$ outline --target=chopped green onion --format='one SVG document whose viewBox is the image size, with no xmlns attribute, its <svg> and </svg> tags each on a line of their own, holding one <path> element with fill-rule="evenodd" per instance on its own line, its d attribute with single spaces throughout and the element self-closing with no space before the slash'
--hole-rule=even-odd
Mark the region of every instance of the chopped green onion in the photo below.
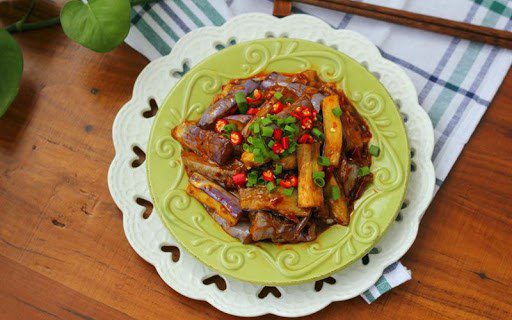
<svg viewBox="0 0 512 320">
<path fill-rule="evenodd" d="M 269 148 L 272 148 L 275 143 L 275 141 L 274 140 L 270 140 L 267 145 L 268 145 Z"/>
<path fill-rule="evenodd" d="M 277 120 L 276 118 L 276 124 L 279 126 L 283 126 L 281 125 L 285 124 L 285 120 L 280 118 L 278 118 Z"/>
<path fill-rule="evenodd" d="M 249 144 L 245 143 L 243 145 L 243 150 L 246 151 L 251 151 L 251 146 Z"/>
<path fill-rule="evenodd" d="M 256 171 L 251 171 L 247 176 L 247 186 L 250 187 L 256 185 L 258 181 L 258 172 Z"/>
<path fill-rule="evenodd" d="M 267 117 L 265 119 L 264 117 L 261 121 L 261 122 L 263 126 L 267 126 L 272 123 L 272 119 Z"/>
<path fill-rule="evenodd" d="M 289 132 L 289 133 L 294 134 L 297 130 L 297 126 L 293 124 L 289 125 L 287 125 L 284 127 L 284 131 Z"/>
<path fill-rule="evenodd" d="M 325 172 L 321 171 L 317 171 L 313 172 L 313 178 L 325 178 Z"/>
<path fill-rule="evenodd" d="M 253 144 L 254 138 L 251 136 L 250 135 L 247 139 L 248 142 L 252 144 Z"/>
<path fill-rule="evenodd" d="M 255 156 L 260 155 L 261 155 L 261 149 L 257 148 L 253 148 L 253 151 L 252 152 Z"/>
<path fill-rule="evenodd" d="M 296 122 L 297 120 L 296 118 L 292 116 L 288 116 L 288 117 L 284 119 L 284 123 L 287 124 L 291 124 Z"/>
<path fill-rule="evenodd" d="M 276 162 L 275 167 L 274 173 L 277 175 L 282 173 L 283 167 L 281 163 L 277 163 Z"/>
<path fill-rule="evenodd" d="M 295 102 L 294 101 L 293 99 L 289 97 L 290 98 L 287 98 L 283 101 L 286 103 L 290 102 L 291 103 Z"/>
<path fill-rule="evenodd" d="M 332 186 L 331 191 L 331 199 L 335 201 L 341 198 L 341 192 L 338 186 L 334 185 L 336 186 Z"/>
<path fill-rule="evenodd" d="M 294 188 L 284 188 L 286 189 L 282 189 L 281 193 L 282 191 L 282 195 L 283 194 L 287 196 L 291 196 L 293 194 L 294 190 Z"/>
<path fill-rule="evenodd" d="M 291 141 L 290 144 L 289 148 L 285 151 L 287 155 L 289 155 L 295 153 L 297 147 L 297 143 L 295 141 Z"/>
<path fill-rule="evenodd" d="M 380 153 L 380 148 L 378 146 L 374 145 L 370 145 L 369 149 L 369 153 L 374 156 L 378 156 Z"/>
<path fill-rule="evenodd" d="M 268 182 L 266 185 L 267 190 L 270 192 L 272 192 L 276 187 L 276 185 L 272 182 Z"/>
<path fill-rule="evenodd" d="M 257 163 L 263 163 L 265 162 L 265 158 L 261 155 L 254 155 L 254 161 Z"/>
<path fill-rule="evenodd" d="M 321 187 L 325 186 L 325 173 L 321 171 L 316 171 L 314 172 L 313 173 L 313 178 L 314 182 L 317 186 Z"/>
<path fill-rule="evenodd" d="M 281 92 L 277 91 L 274 93 L 274 98 L 278 100 L 280 100 L 283 96 Z"/>
<path fill-rule="evenodd" d="M 245 95 L 243 92 L 239 91 L 240 92 L 235 93 L 235 100 L 238 106 L 239 111 L 244 114 L 247 112 L 248 108 L 248 107 Z"/>
<path fill-rule="evenodd" d="M 366 176 L 367 175 L 371 172 L 369 167 L 366 166 L 364 167 L 359 168 L 358 175 L 360 177 Z"/>
<path fill-rule="evenodd" d="M 318 164 L 322 166 L 330 166 L 331 162 L 330 164 L 330 159 L 327 157 L 323 156 L 319 156 L 318 160 Z"/>
<path fill-rule="evenodd" d="M 274 153 L 271 153 L 270 156 L 271 159 L 275 161 L 278 160 L 279 160 L 280 157 L 278 157 L 280 156 Z"/>
<path fill-rule="evenodd" d="M 259 175 L 257 170 L 252 170 L 248 173 L 247 177 L 249 178 L 253 177 L 251 178 L 255 178 L 257 179 Z"/>
<path fill-rule="evenodd" d="M 265 117 L 267 118 L 274 122 L 278 121 L 280 118 L 275 115 L 271 114 L 269 114 Z"/>
<path fill-rule="evenodd" d="M 273 134 L 274 129 L 270 127 L 263 127 L 262 130 L 262 136 L 267 137 L 271 137 Z"/>
<path fill-rule="evenodd" d="M 317 138 L 323 140 L 324 138 L 324 134 L 317 128 L 313 128 L 312 130 L 312 134 Z"/>
<path fill-rule="evenodd" d="M 260 128 L 259 124 L 255 123 L 251 126 L 251 131 L 256 134 L 260 132 Z"/>
<path fill-rule="evenodd" d="M 314 183 L 319 187 L 324 187 L 325 185 L 325 179 L 323 178 L 316 178 L 315 180 L 314 178 Z"/>
<path fill-rule="evenodd" d="M 340 107 L 337 107 L 332 110 L 333 113 L 336 117 L 340 117 L 342 115 L 342 111 Z"/>
<path fill-rule="evenodd" d="M 232 131 L 236 129 L 236 126 L 234 124 L 230 123 L 228 124 L 226 124 L 222 129 L 222 131 L 229 134 Z"/>
</svg>

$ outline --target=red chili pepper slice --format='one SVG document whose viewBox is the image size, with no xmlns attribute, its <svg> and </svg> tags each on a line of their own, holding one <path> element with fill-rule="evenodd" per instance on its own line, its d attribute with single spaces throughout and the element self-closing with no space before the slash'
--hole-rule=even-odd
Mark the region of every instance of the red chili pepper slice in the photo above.
<svg viewBox="0 0 512 320">
<path fill-rule="evenodd" d="M 298 139 L 298 143 L 303 144 L 310 144 L 314 142 L 314 140 L 312 136 L 308 134 L 304 134 Z"/>
<path fill-rule="evenodd" d="M 219 119 L 215 124 L 215 131 L 218 133 L 222 133 L 224 126 L 228 124 L 228 121 L 224 119 Z"/>
<path fill-rule="evenodd" d="M 278 141 L 279 140 L 283 137 L 282 136 L 283 131 L 281 129 L 277 128 L 273 130 L 273 136 L 274 140 Z"/>
<path fill-rule="evenodd" d="M 298 184 L 298 180 L 297 176 L 293 175 L 294 176 L 291 176 L 286 180 L 289 181 L 292 187 L 296 187 Z"/>
<path fill-rule="evenodd" d="M 293 111 L 289 114 L 298 120 L 300 121 L 302 119 L 302 115 L 299 113 L 295 111 Z"/>
<path fill-rule="evenodd" d="M 298 183 L 298 179 L 296 175 L 292 175 L 285 179 L 282 179 L 280 182 L 280 186 L 284 188 L 286 188 L 297 187 Z"/>
<path fill-rule="evenodd" d="M 275 176 L 272 170 L 270 169 L 266 169 L 268 170 L 263 171 L 262 176 L 264 181 L 271 182 L 275 181 Z"/>
<path fill-rule="evenodd" d="M 311 117 L 313 114 L 311 109 L 307 107 L 303 106 L 301 109 L 302 116 L 305 117 Z"/>
<path fill-rule="evenodd" d="M 284 149 L 288 149 L 290 144 L 290 140 L 289 137 L 284 137 L 281 139 L 281 143 Z"/>
<path fill-rule="evenodd" d="M 236 174 L 232 177 L 234 183 L 239 186 L 245 186 L 245 185 L 247 181 L 247 176 L 245 172 L 240 173 Z"/>
<path fill-rule="evenodd" d="M 276 154 L 280 154 L 284 152 L 285 150 L 280 142 L 276 142 L 272 147 L 272 151 Z"/>
<path fill-rule="evenodd" d="M 313 119 L 312 121 L 311 117 L 305 117 L 301 119 L 301 127 L 304 129 L 309 130 L 313 128 Z"/>
<path fill-rule="evenodd" d="M 250 103 L 254 103 L 258 102 L 261 98 L 262 96 L 261 92 L 257 89 L 256 88 L 253 92 L 253 98 L 249 97 L 250 96 L 246 97 L 247 102 Z"/>
<path fill-rule="evenodd" d="M 291 182 L 288 180 L 283 179 L 283 180 L 280 181 L 280 186 L 284 188 L 291 188 L 292 186 Z"/>
<path fill-rule="evenodd" d="M 231 132 L 230 137 L 231 144 L 237 146 L 235 145 L 239 145 L 243 143 L 243 137 L 241 133 L 236 131 L 232 131 L 234 132 Z"/>
<path fill-rule="evenodd" d="M 259 109 L 257 108 L 249 108 L 246 114 L 251 115 L 256 115 L 258 113 Z"/>
<path fill-rule="evenodd" d="M 284 108 L 283 104 L 279 101 L 277 102 L 272 105 L 271 112 L 272 114 L 276 114 L 282 111 Z"/>
</svg>

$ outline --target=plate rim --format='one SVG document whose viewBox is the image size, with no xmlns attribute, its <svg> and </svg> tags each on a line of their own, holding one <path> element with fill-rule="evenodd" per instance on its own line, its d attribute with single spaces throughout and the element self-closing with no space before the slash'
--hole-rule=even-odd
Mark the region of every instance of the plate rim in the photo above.
<svg viewBox="0 0 512 320">
<path fill-rule="evenodd" d="M 353 298 L 373 285 L 387 265 L 400 259 L 411 246 L 417 234 L 420 221 L 433 196 L 435 181 L 434 168 L 431 159 L 434 143 L 434 138 L 432 125 L 426 113 L 418 104 L 416 91 L 410 79 L 400 67 L 382 57 L 374 45 L 356 32 L 345 30 L 336 30 L 317 18 L 307 15 L 292 15 L 281 20 L 265 14 L 252 13 L 234 17 L 219 27 L 203 27 L 204 31 L 209 34 L 210 41 L 224 41 L 235 33 L 230 28 L 236 24 L 243 24 L 249 19 L 281 25 L 282 29 L 289 29 L 298 20 L 305 19 L 316 26 L 321 34 L 312 34 L 307 36 L 316 39 L 333 39 L 342 34 L 349 34 L 366 47 L 365 56 L 372 61 L 378 57 L 390 73 L 402 80 L 401 87 L 410 94 L 403 101 L 411 106 L 409 110 L 417 119 L 416 125 L 420 125 L 424 134 L 417 139 L 413 137 L 408 137 L 421 143 L 421 158 L 425 161 L 420 168 L 422 182 L 426 182 L 421 185 L 422 196 L 414 200 L 418 201 L 410 206 L 407 213 L 411 215 L 410 221 L 406 219 L 409 229 L 401 231 L 406 242 L 400 246 L 391 254 L 379 259 L 378 265 L 374 265 L 372 270 L 364 269 L 365 275 L 363 283 L 353 283 L 352 287 L 341 290 L 324 292 L 320 295 L 312 295 L 310 305 L 291 308 L 282 305 L 276 300 L 267 301 L 263 300 L 244 309 L 229 303 L 210 290 L 196 287 L 201 283 L 194 284 L 175 277 L 167 269 L 180 268 L 181 262 L 174 265 L 166 262 L 169 256 L 160 253 L 159 248 L 151 247 L 148 242 L 155 244 L 164 242 L 174 243 L 168 236 L 158 235 L 156 239 L 141 235 L 140 232 L 159 229 L 158 222 L 150 218 L 145 226 L 140 224 L 139 210 L 134 210 L 134 196 L 127 194 L 122 175 L 127 168 L 125 162 L 134 158 L 128 151 L 134 143 L 141 143 L 135 135 L 134 141 L 126 141 L 122 135 L 123 125 L 135 112 L 140 115 L 151 97 L 159 103 L 163 99 L 161 91 L 164 87 L 169 92 L 167 85 L 158 84 L 150 88 L 143 85 L 154 78 L 150 75 L 160 63 L 175 67 L 169 56 L 158 58 L 147 65 L 136 80 L 132 97 L 119 112 L 114 121 L 112 129 L 113 142 L 116 153 L 108 172 L 108 184 L 113 200 L 123 213 L 123 225 L 127 239 L 136 252 L 145 260 L 154 265 L 163 280 L 174 289 L 185 296 L 195 299 L 205 300 L 215 307 L 227 313 L 242 316 L 256 316 L 268 313 L 291 317 L 308 315 L 321 309 L 332 302 Z M 134 188 L 137 193 L 147 196 L 147 188 L 140 186 L 140 188 Z M 188 40 L 198 29 L 182 37 L 178 43 Z M 174 54 L 179 52 L 177 44 L 173 50 Z M 134 175 L 141 175 L 140 170 L 135 170 Z M 340 273 L 349 272 L 353 274 L 353 270 L 345 270 Z M 143 131 L 137 134 L 144 136 Z M 162 73 L 155 77 L 163 77 Z M 251 299 L 248 295 L 243 299 Z M 372 69 L 372 62 L 368 65 Z M 143 120 L 142 125 L 147 126 Z M 238 286 L 235 282 L 232 286 Z M 227 281 L 231 284 L 229 277 Z"/>
<path fill-rule="evenodd" d="M 379 242 L 389 229 L 400 210 L 400 207 L 405 197 L 409 180 L 411 158 L 409 152 L 406 157 L 404 181 L 399 187 L 403 189 L 397 201 L 397 205 L 393 213 L 390 215 L 391 219 L 387 225 L 379 231 L 379 235 L 368 244 L 368 248 L 350 257 L 349 262 L 329 263 L 330 267 L 328 271 L 323 271 L 314 276 L 305 275 L 297 278 L 287 278 L 283 276 L 280 281 L 263 281 L 246 278 L 239 276 L 237 272 L 224 269 L 217 268 L 209 263 L 188 246 L 191 244 L 177 236 L 170 221 L 166 217 L 161 203 L 164 199 L 156 196 L 150 177 L 154 174 L 158 175 L 159 173 L 151 173 L 149 162 L 156 156 L 152 153 L 148 152 L 146 159 L 146 175 L 150 193 L 153 202 L 156 210 L 164 224 L 175 240 L 190 254 L 200 262 L 224 276 L 228 276 L 235 279 L 257 285 L 272 286 L 288 286 L 320 280 L 346 268 L 366 255 Z M 179 89 L 178 86 L 184 81 L 188 81 L 193 74 L 192 72 L 198 72 L 203 66 L 208 64 L 210 59 L 214 57 L 221 57 L 228 50 L 234 50 L 263 42 L 273 42 L 279 39 L 287 41 L 293 41 L 304 42 L 323 47 L 329 51 L 334 51 L 364 69 L 368 77 L 372 78 L 383 89 L 385 94 L 392 104 L 384 108 L 397 108 L 390 111 L 400 119 L 398 124 L 400 135 L 405 136 L 405 149 L 410 150 L 407 132 L 403 120 L 400 116 L 398 109 L 395 102 L 386 88 L 375 76 L 357 61 L 346 54 L 320 43 L 309 40 L 294 38 L 266 38 L 246 41 L 233 45 L 206 57 L 191 68 L 175 85 L 169 92 L 161 103 L 161 110 L 165 107 L 173 104 L 171 99 L 175 91 Z M 157 114 L 152 125 L 146 148 L 149 151 L 155 133 L 157 120 L 159 115 Z M 245 250 L 249 250 L 254 244 L 247 244 Z M 277 247 L 281 245 L 272 243 L 270 246 Z M 307 245 L 313 245 L 313 243 L 300 243 Z M 368 188 L 363 194 L 362 198 L 369 190 Z M 372 137 L 378 133 L 372 132 Z M 220 234 L 226 232 L 219 230 Z M 216 251 L 215 255 L 220 254 Z"/>
</svg>

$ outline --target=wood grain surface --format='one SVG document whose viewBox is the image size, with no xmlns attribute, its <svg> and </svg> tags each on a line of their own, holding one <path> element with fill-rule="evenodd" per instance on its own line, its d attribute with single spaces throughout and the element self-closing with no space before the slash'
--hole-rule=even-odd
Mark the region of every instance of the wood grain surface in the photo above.
<svg viewBox="0 0 512 320">
<path fill-rule="evenodd" d="M 126 45 L 106 54 L 94 53 L 73 43 L 64 36 L 59 27 L 14 35 L 24 51 L 25 68 L 19 96 L 0 123 L 0 319 L 235 319 L 202 302 L 184 297 L 170 289 L 159 277 L 153 267 L 141 259 L 130 247 L 123 233 L 122 216 L 109 195 L 107 184 L 107 170 L 114 153 L 111 137 L 111 125 L 118 110 L 129 99 L 135 79 L 148 61 Z M 413 279 L 388 293 L 369 306 L 360 298 L 332 304 L 309 318 L 317 319 L 512 319 L 512 313 L 512 113 L 512 76 L 510 72 L 474 135 L 423 218 L 417 240 L 402 261 L 413 273 Z M 0 2 L 0 25 L 10 24 L 22 15 L 22 2 Z M 37 8 L 36 18 L 43 16 Z"/>
</svg>

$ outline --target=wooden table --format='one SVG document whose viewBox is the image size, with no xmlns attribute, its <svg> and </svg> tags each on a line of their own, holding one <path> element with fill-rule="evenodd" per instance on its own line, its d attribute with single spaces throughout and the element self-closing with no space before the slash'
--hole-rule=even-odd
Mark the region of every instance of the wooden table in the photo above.
<svg viewBox="0 0 512 320">
<path fill-rule="evenodd" d="M 135 79 L 148 61 L 126 45 L 106 54 L 94 53 L 73 43 L 64 36 L 59 27 L 15 35 L 24 52 L 25 68 L 19 96 L 0 123 L 0 319 L 121 319 L 125 318 L 228 319 L 234 318 L 218 311 L 205 302 L 191 300 L 173 291 L 160 279 L 153 267 L 138 257 L 129 245 L 123 233 L 121 213 L 111 199 L 107 186 L 107 170 L 114 153 L 111 138 L 111 125 L 118 110 L 130 97 Z M 370 306 L 359 298 L 332 304 L 310 318 L 317 319 L 443 319 L 508 319 L 512 318 L 512 117 L 512 76 L 510 72 L 481 123 L 425 215 L 416 242 L 401 261 L 413 271 L 413 279 L 383 296 Z M 3 2 L 0 6 L 0 26 L 10 23 L 22 15 L 21 4 L 10 5 Z"/>
</svg>

